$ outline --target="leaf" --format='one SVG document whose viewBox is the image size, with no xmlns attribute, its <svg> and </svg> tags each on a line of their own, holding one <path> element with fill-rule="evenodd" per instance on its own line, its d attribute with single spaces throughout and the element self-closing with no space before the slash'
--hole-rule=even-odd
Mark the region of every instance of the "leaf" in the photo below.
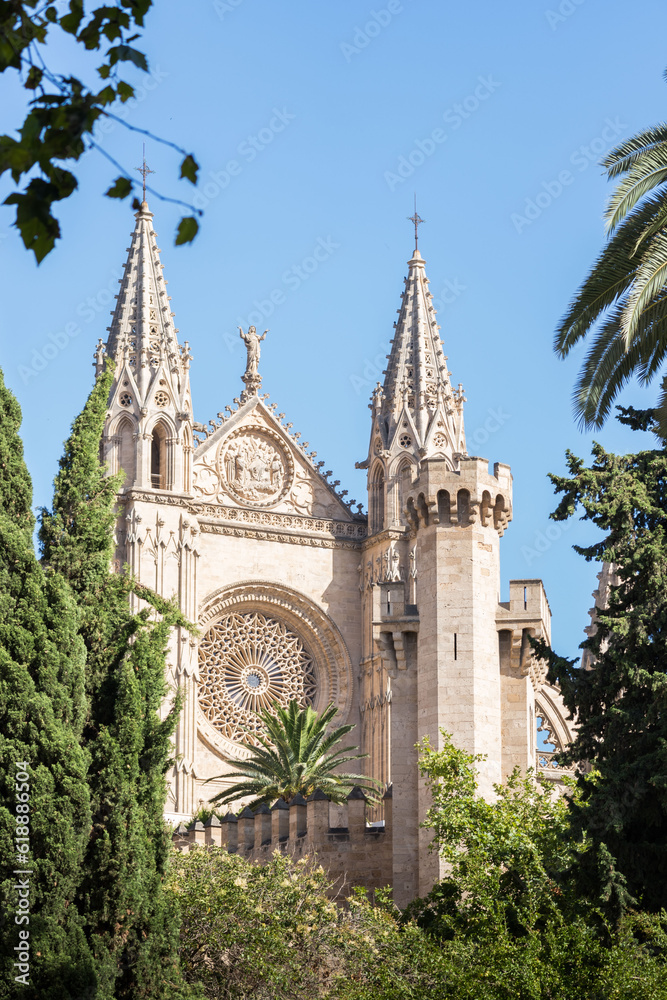
<svg viewBox="0 0 667 1000">
<path fill-rule="evenodd" d="M 199 169 L 199 165 L 191 154 L 188 154 L 182 162 L 180 177 L 183 178 L 187 178 L 193 185 L 197 185 L 197 173 Z"/>
<path fill-rule="evenodd" d="M 59 19 L 59 23 L 62 29 L 68 33 L 76 35 L 84 15 L 82 0 L 70 0 L 70 12 Z"/>
<path fill-rule="evenodd" d="M 193 216 L 188 217 L 184 217 L 180 220 L 175 241 L 176 246 L 185 244 L 193 241 L 199 229 L 199 225 L 197 221 Z"/>
<path fill-rule="evenodd" d="M 125 81 L 119 81 L 116 88 L 117 93 L 120 98 L 122 103 L 125 103 L 129 98 L 133 97 L 135 92 L 133 87 Z"/>
<path fill-rule="evenodd" d="M 128 196 L 132 190 L 132 183 L 126 176 L 118 176 L 111 187 L 104 193 L 106 197 L 122 199 Z"/>
<path fill-rule="evenodd" d="M 43 71 L 38 67 L 32 66 L 29 71 L 26 79 L 25 86 L 26 89 L 36 89 L 39 85 L 43 76 Z"/>
<path fill-rule="evenodd" d="M 109 65 L 112 66 L 121 61 L 128 61 L 132 63 L 140 69 L 148 72 L 148 66 L 146 58 L 144 54 L 138 50 L 128 45 L 120 44 L 122 45 L 112 46 L 108 51 L 107 56 L 109 60 Z"/>
<path fill-rule="evenodd" d="M 112 86 L 108 85 L 99 92 L 96 97 L 96 102 L 103 106 L 111 104 L 116 100 L 116 92 Z"/>
</svg>

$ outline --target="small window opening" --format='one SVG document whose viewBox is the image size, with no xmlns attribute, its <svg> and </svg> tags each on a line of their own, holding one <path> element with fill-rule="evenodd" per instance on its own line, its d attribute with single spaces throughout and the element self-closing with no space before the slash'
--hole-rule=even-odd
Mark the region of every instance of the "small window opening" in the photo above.
<svg viewBox="0 0 667 1000">
<path fill-rule="evenodd" d="M 153 431 L 151 443 L 151 486 L 155 489 L 166 489 L 166 434 L 164 429 L 159 423 Z"/>
<path fill-rule="evenodd" d="M 457 660 L 457 635 L 458 634 L 454 633 L 454 660 Z"/>
<path fill-rule="evenodd" d="M 524 604 L 524 610 L 527 610 L 527 587 L 524 586 L 524 592 L 523 596 Z"/>
<path fill-rule="evenodd" d="M 153 488 L 159 489 L 161 485 L 161 466 L 160 441 L 158 436 L 154 434 L 152 438 L 151 453 L 151 483 Z"/>
</svg>

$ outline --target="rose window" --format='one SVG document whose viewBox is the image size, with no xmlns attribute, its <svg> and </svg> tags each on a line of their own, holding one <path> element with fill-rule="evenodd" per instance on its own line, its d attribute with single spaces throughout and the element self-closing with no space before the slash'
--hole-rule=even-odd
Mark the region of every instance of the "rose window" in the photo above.
<svg viewBox="0 0 667 1000">
<path fill-rule="evenodd" d="M 433 439 L 433 443 L 436 448 L 443 448 L 446 443 L 446 439 L 444 434 L 439 432 L 435 434 Z"/>
<path fill-rule="evenodd" d="M 412 442 L 411 436 L 408 434 L 402 434 L 399 439 L 400 446 L 404 448 L 408 448 L 411 446 Z"/>
<path fill-rule="evenodd" d="M 159 407 L 166 407 L 169 402 L 169 397 L 167 393 L 161 390 L 156 393 L 155 398 L 155 404 Z"/>
<path fill-rule="evenodd" d="M 128 407 L 132 405 L 132 398 L 131 394 L 127 392 L 122 392 L 119 399 L 120 404 L 125 407 Z"/>
<path fill-rule="evenodd" d="M 233 742 L 252 741 L 252 732 L 261 730 L 262 725 L 254 713 L 271 708 L 277 703 L 285 707 L 295 698 L 302 706 L 313 704 L 317 688 L 314 664 L 300 638 L 283 623 L 258 612 L 233 612 L 211 626 L 202 639 L 199 649 L 200 682 L 199 693 L 199 706 L 207 720 L 224 736 Z"/>
</svg>

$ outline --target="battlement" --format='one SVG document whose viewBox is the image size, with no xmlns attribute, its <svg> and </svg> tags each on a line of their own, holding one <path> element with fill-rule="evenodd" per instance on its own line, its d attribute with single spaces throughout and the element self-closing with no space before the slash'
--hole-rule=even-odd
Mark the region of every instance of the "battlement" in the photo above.
<svg viewBox="0 0 667 1000">
<path fill-rule="evenodd" d="M 383 799 L 384 821 L 370 825 L 366 820 L 370 809 L 363 791 L 355 786 L 342 807 L 333 803 L 319 789 L 306 799 L 298 793 L 289 804 L 280 799 L 271 807 L 262 804 L 254 813 L 247 807 L 237 816 L 230 812 L 221 820 L 214 815 L 204 824 L 198 820 L 186 827 L 183 823 L 175 830 L 172 839 L 178 850 L 187 851 L 198 847 L 217 846 L 256 862 L 267 861 L 276 849 L 297 859 L 309 855 L 314 856 L 338 885 L 361 886 L 371 890 L 392 884 L 392 796 L 390 787 Z"/>
<path fill-rule="evenodd" d="M 501 536 L 512 518 L 512 478 L 509 466 L 495 462 L 493 474 L 489 473 L 487 459 L 464 456 L 460 459 L 460 470 L 452 471 L 445 460 L 431 459 L 423 462 L 419 475 L 405 495 L 405 513 L 409 523 L 414 529 L 431 524 L 466 526 L 479 523 L 484 527 L 492 525 Z"/>
</svg>

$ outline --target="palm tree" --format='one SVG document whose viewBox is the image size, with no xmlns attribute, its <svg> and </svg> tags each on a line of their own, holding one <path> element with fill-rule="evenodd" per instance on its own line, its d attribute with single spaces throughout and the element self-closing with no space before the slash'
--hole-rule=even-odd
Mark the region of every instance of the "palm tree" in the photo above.
<svg viewBox="0 0 667 1000">
<path fill-rule="evenodd" d="M 232 785 L 211 800 L 214 804 L 226 804 L 247 795 L 254 795 L 250 808 L 279 799 L 289 802 L 298 792 L 307 797 L 319 788 L 335 802 L 344 802 L 355 784 L 365 790 L 372 801 L 378 800 L 379 783 L 361 774 L 338 772 L 337 768 L 350 761 L 365 758 L 367 754 L 351 753 L 358 748 L 351 746 L 334 749 L 355 726 L 351 725 L 338 726 L 327 733 L 327 727 L 339 710 L 330 704 L 320 716 L 310 707 L 300 708 L 297 700 L 292 700 L 287 708 L 276 706 L 273 712 L 266 710 L 256 714 L 262 721 L 266 737 L 253 732 L 254 739 L 259 745 L 253 746 L 250 757 L 244 761 L 228 758 L 237 768 L 235 772 L 208 780 L 236 779 Z"/>
<path fill-rule="evenodd" d="M 602 161 L 610 179 L 622 178 L 611 198 L 606 211 L 607 244 L 571 304 L 556 333 L 555 351 L 564 358 L 579 340 L 587 335 L 598 322 L 574 391 L 575 414 L 585 428 L 602 426 L 619 391 L 633 375 L 637 375 L 641 384 L 648 385 L 659 371 L 667 353 L 667 123 L 662 123 L 637 134 L 612 150 Z M 667 378 L 663 378 L 656 416 L 659 434 L 667 437 Z"/>
</svg>

